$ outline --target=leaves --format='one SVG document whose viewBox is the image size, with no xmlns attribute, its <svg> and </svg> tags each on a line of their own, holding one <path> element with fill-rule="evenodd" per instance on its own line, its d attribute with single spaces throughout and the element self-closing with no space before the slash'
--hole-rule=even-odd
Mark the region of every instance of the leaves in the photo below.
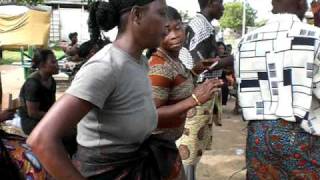
<svg viewBox="0 0 320 180">
<path fill-rule="evenodd" d="M 44 0 L 17 0 L 18 5 L 19 4 L 30 5 L 35 5 L 40 4 L 44 2 Z"/>
<path fill-rule="evenodd" d="M 99 1 L 97 0 L 82 0 L 82 2 L 87 2 L 88 5 L 90 5 L 94 2 Z"/>
<path fill-rule="evenodd" d="M 226 3 L 224 6 L 224 13 L 223 17 L 219 21 L 222 28 L 230 28 L 235 30 L 240 31 L 242 27 L 243 11 L 243 3 L 241 2 L 229 2 L 231 3 Z M 256 11 L 248 4 L 246 4 L 246 26 L 254 26 L 255 24 L 256 15 Z"/>
<path fill-rule="evenodd" d="M 193 18 L 189 16 L 189 12 L 187 11 L 179 11 L 180 14 L 183 22 L 187 23 Z"/>
<path fill-rule="evenodd" d="M 44 0 L 16 0 L 18 4 L 31 5 L 35 5 L 40 4 L 44 2 Z M 82 2 L 87 2 L 89 6 L 92 2 L 98 1 L 96 0 L 82 0 Z"/>
</svg>

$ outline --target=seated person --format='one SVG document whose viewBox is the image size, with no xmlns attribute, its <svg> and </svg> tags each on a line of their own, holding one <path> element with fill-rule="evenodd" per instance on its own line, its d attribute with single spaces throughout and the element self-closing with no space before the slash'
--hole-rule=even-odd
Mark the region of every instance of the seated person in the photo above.
<svg viewBox="0 0 320 180">
<path fill-rule="evenodd" d="M 70 38 L 71 43 L 66 46 L 62 47 L 63 50 L 67 55 L 72 56 L 77 55 L 78 51 L 78 36 L 77 32 L 73 32 L 75 33 L 70 33 L 69 36 L 69 40 Z"/>
<path fill-rule="evenodd" d="M 60 46 L 64 52 L 66 56 L 67 61 L 70 61 L 66 64 L 66 68 L 70 68 L 71 69 L 76 65 L 74 64 L 80 61 L 81 61 L 78 54 L 79 52 L 78 36 L 77 32 L 74 32 L 69 34 L 69 38 L 71 42 L 70 44 L 66 44 L 68 43 L 66 41 L 62 41 L 60 44 Z"/>
<path fill-rule="evenodd" d="M 74 68 L 73 67 L 72 72 L 70 76 L 70 79 L 73 80 L 77 72 L 79 71 L 83 64 L 85 64 L 94 54 L 98 52 L 100 48 L 99 47 L 97 43 L 91 40 L 89 40 L 80 45 L 79 49 L 79 53 L 78 54 L 82 61 L 80 63 L 76 64 Z"/>
<path fill-rule="evenodd" d="M 51 50 L 44 49 L 36 53 L 32 61 L 34 68 L 37 68 L 37 71 L 30 75 L 22 87 L 20 94 L 20 99 L 22 106 L 19 110 L 19 114 L 21 118 L 21 124 L 23 132 L 27 135 L 29 135 L 42 118 L 44 116 L 54 103 L 56 99 L 56 82 L 52 76 L 58 73 L 59 70 L 55 55 Z M 63 140 L 64 145 L 70 156 L 76 151 L 77 144 L 75 138 L 76 134 L 76 130 L 72 129 L 69 133 Z"/>
<path fill-rule="evenodd" d="M 53 75 L 58 73 L 59 68 L 54 53 L 50 50 L 45 49 L 43 50 L 39 50 L 34 56 L 32 60 L 32 66 L 38 70 L 31 74 L 25 82 L 22 87 L 19 95 L 22 106 L 19 110 L 19 114 L 21 118 L 21 123 L 22 129 L 25 134 L 29 135 L 33 129 L 38 123 L 41 119 L 54 103 L 56 99 L 56 83 L 52 76 Z"/>
</svg>

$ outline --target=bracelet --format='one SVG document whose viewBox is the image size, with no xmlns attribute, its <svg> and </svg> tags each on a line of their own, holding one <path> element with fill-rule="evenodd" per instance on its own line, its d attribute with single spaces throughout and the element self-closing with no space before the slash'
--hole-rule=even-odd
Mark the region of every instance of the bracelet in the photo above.
<svg viewBox="0 0 320 180">
<path fill-rule="evenodd" d="M 198 99 L 195 94 L 192 94 L 192 98 L 196 101 L 197 105 L 199 106 L 203 105 L 201 103 Z"/>
</svg>

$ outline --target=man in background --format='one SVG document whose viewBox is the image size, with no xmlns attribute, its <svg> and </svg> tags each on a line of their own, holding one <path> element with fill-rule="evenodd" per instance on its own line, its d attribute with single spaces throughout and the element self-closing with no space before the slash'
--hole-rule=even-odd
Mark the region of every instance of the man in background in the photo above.
<svg viewBox="0 0 320 180">
<path fill-rule="evenodd" d="M 308 7 L 306 0 L 272 0 L 273 10 L 273 15 L 268 21 L 266 25 L 251 32 L 241 39 L 238 49 L 235 71 L 238 83 L 239 101 L 244 120 L 248 121 L 247 145 L 246 150 L 247 179 L 304 179 L 313 180 L 320 179 L 320 110 L 320 88 L 319 55 L 320 29 L 302 22 Z"/>
</svg>

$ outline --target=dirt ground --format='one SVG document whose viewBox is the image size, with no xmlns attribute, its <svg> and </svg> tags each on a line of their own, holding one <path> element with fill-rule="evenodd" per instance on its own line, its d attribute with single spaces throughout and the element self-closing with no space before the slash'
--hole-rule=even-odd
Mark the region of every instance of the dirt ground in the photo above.
<svg viewBox="0 0 320 180">
<path fill-rule="evenodd" d="M 232 110 L 234 106 L 234 99 L 231 99 L 226 107 L 224 107 L 223 123 L 223 127 L 213 127 L 213 150 L 206 152 L 202 158 L 198 166 L 197 171 L 197 180 L 245 180 L 245 170 L 241 171 L 245 166 L 245 160 L 244 155 L 245 151 L 246 123 L 242 121 L 239 115 L 233 115 Z M 20 89 L 24 81 L 23 74 L 23 69 L 19 66 L 5 65 L 1 65 L 0 68 L 2 82 L 3 92 L 6 93 L 12 93 L 14 97 L 18 97 Z M 58 95 L 59 96 L 64 92 L 59 92 Z M 231 179 L 231 177 L 234 173 L 234 175 Z"/>
<path fill-rule="evenodd" d="M 197 170 L 197 174 L 198 180 L 244 180 L 246 172 L 244 169 L 245 165 L 245 157 L 246 131 L 246 123 L 242 121 L 239 115 L 233 115 L 234 99 L 231 99 L 226 107 L 224 107 L 224 112 L 222 121 L 223 127 L 213 127 L 213 146 L 211 151 L 207 151 L 202 158 L 199 165 Z"/>
</svg>

